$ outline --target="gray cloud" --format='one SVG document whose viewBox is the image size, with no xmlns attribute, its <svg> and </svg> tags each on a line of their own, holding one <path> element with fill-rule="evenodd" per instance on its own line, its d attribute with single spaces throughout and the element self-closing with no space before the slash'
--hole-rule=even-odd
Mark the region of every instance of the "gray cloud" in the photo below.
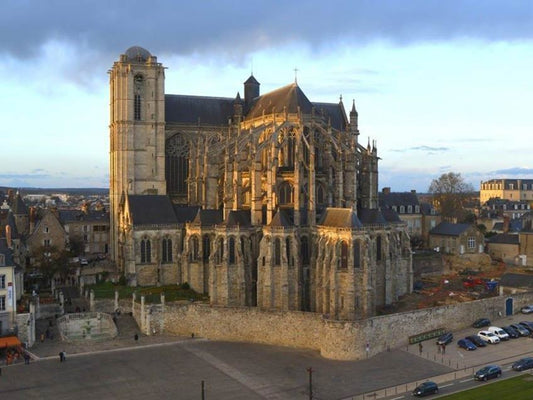
<svg viewBox="0 0 533 400">
<path fill-rule="evenodd" d="M 529 2 L 508 0 L 504 5 L 498 0 L 484 0 L 482 8 L 477 0 L 461 0 L 450 2 L 438 0 L 414 0 L 408 1 L 386 0 L 379 2 L 345 0 L 329 2 L 311 0 L 287 2 L 283 0 L 251 0 L 232 7 L 228 1 L 215 0 L 194 2 L 178 2 L 171 0 L 154 0 L 147 5 L 146 1 L 134 0 L 126 2 L 115 0 L 25 0 L 4 0 L 0 17 L 0 52 L 21 60 L 39 56 L 43 45 L 54 41 L 71 43 L 81 52 L 75 56 L 106 59 L 108 63 L 131 45 L 141 45 L 156 55 L 206 53 L 216 52 L 237 59 L 248 52 L 298 41 L 307 43 L 316 49 L 326 48 L 331 41 L 362 45 L 373 40 L 385 40 L 400 45 L 416 42 L 444 40 L 456 38 L 471 38 L 485 40 L 530 40 L 533 36 L 533 9 Z"/>
<path fill-rule="evenodd" d="M 404 152 L 413 151 L 420 151 L 429 152 L 426 154 L 434 154 L 438 152 L 443 152 L 448 151 L 451 149 L 447 147 L 435 147 L 423 145 L 419 146 L 415 146 L 407 148 L 401 149 L 394 149 L 390 151 L 404 153 Z"/>
<path fill-rule="evenodd" d="M 7 173 L 3 174 L 0 174 L 0 179 L 12 180 L 13 179 L 45 179 L 50 177 L 51 176 L 47 174 L 21 173 Z"/>
<path fill-rule="evenodd" d="M 518 176 L 529 175 L 531 178 L 533 175 L 533 168 L 514 167 L 512 168 L 502 169 L 493 171 L 489 174 L 495 175 L 499 175 Z"/>
</svg>

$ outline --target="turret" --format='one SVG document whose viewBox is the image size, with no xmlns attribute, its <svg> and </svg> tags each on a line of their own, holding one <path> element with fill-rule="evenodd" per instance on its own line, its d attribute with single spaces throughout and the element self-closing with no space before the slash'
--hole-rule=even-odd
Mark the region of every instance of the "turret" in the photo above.
<svg viewBox="0 0 533 400">
<path fill-rule="evenodd" d="M 252 100 L 260 96 L 260 84 L 252 74 L 244 83 L 244 104 L 247 111 L 252 103 Z"/>
<path fill-rule="evenodd" d="M 350 132 L 357 137 L 359 135 L 358 124 L 358 114 L 355 105 L 355 100 L 353 100 L 352 108 L 350 112 Z"/>
</svg>

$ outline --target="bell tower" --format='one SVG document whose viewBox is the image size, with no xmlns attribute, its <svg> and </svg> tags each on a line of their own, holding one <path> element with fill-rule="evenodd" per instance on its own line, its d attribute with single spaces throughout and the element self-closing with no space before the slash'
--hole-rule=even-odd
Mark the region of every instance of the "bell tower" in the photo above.
<svg viewBox="0 0 533 400">
<path fill-rule="evenodd" d="M 120 202 L 123 195 L 128 194 L 142 195 L 155 194 L 166 195 L 165 168 L 165 136 L 164 67 L 148 51 L 141 47 L 135 46 L 129 48 L 114 64 L 109 72 L 110 78 L 110 190 L 111 258 L 117 262 L 118 234 L 118 215 Z"/>
</svg>

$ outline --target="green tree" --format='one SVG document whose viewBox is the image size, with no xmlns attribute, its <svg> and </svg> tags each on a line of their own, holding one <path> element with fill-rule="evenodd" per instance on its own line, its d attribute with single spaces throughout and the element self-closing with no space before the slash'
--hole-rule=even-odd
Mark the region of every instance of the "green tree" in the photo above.
<svg viewBox="0 0 533 400">
<path fill-rule="evenodd" d="M 72 273 L 73 266 L 70 262 L 69 258 L 70 255 L 68 251 L 64 250 L 60 250 L 54 246 L 40 246 L 32 252 L 32 256 L 35 261 L 35 264 L 43 275 L 47 282 L 50 282 L 53 277 L 57 274 L 63 278 L 66 278 L 71 271 Z"/>
<path fill-rule="evenodd" d="M 460 173 L 449 172 L 441 175 L 438 179 L 433 179 L 428 190 L 433 196 L 434 205 L 440 213 L 443 218 L 451 220 L 463 221 L 466 215 L 464 206 L 465 202 L 474 190 L 472 186 L 464 180 Z"/>
</svg>

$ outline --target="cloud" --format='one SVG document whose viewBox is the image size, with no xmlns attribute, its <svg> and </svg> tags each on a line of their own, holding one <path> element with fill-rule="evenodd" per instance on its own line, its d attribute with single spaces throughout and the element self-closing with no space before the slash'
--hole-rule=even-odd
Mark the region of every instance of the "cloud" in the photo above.
<svg viewBox="0 0 533 400">
<path fill-rule="evenodd" d="M 452 2 L 437 0 L 413 0 L 409 1 L 385 0 L 378 3 L 361 0 L 343 0 L 330 3 L 319 0 L 302 0 L 287 2 L 283 0 L 250 0 L 231 7 L 229 1 L 209 0 L 198 2 L 176 2 L 172 0 L 153 0 L 148 7 L 144 1 L 136 0 L 125 2 L 114 0 L 4 0 L 0 18 L 0 53 L 19 60 L 41 58 L 51 42 L 66 45 L 64 55 L 81 68 L 72 70 L 72 75 L 81 79 L 86 69 L 105 63 L 109 66 L 123 52 L 132 45 L 141 45 L 157 56 L 208 54 L 239 62 L 244 54 L 294 43 L 304 43 L 317 50 L 330 49 L 332 43 L 362 46 L 372 41 L 385 41 L 397 45 L 468 38 L 491 41 L 507 41 L 529 40 L 533 38 L 532 8 L 528 2 L 508 0 L 504 8 L 499 0 L 485 0 L 481 8 L 477 0 L 460 0 Z"/>
<path fill-rule="evenodd" d="M 427 154 L 434 154 L 438 152 L 445 152 L 450 150 L 450 148 L 446 147 L 435 147 L 423 145 L 419 146 L 415 146 L 407 148 L 401 149 L 393 149 L 390 151 L 404 153 L 404 152 L 413 151 L 420 151 L 427 152 Z"/>
<path fill-rule="evenodd" d="M 490 174 L 495 175 L 521 176 L 528 175 L 529 175 L 533 177 L 533 168 L 517 167 L 514 167 L 510 168 L 497 170 L 490 172 Z"/>
<path fill-rule="evenodd" d="M 49 174 L 45 174 L 27 173 L 26 174 L 22 173 L 6 173 L 4 174 L 0 174 L 0 179 L 12 180 L 13 179 L 44 179 L 50 177 L 50 175 Z"/>
</svg>

